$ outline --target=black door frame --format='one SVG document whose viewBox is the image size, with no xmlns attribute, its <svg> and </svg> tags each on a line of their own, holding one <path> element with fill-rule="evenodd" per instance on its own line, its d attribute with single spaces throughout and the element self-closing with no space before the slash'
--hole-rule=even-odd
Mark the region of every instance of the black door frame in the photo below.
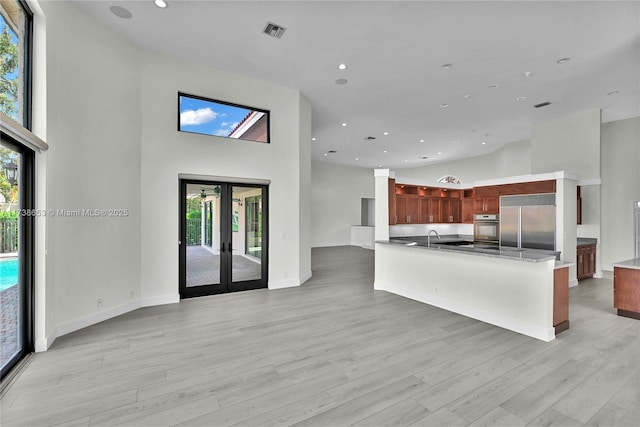
<svg viewBox="0 0 640 427">
<path fill-rule="evenodd" d="M 181 299 L 224 293 L 266 288 L 268 287 L 268 248 L 269 244 L 268 223 L 268 185 L 248 183 L 190 179 L 179 179 L 179 293 Z M 221 213 L 220 224 L 221 233 L 220 252 L 221 256 L 220 265 L 220 284 L 190 287 L 186 287 L 186 235 L 187 229 L 186 216 L 187 184 L 214 186 L 220 186 Z M 257 280 L 234 282 L 232 276 L 232 215 L 233 187 L 258 188 L 262 190 L 263 203 L 262 208 L 262 243 L 261 278 Z"/>
<path fill-rule="evenodd" d="M 21 167 L 18 186 L 20 204 L 19 209 L 22 214 L 18 215 L 19 226 L 18 255 L 19 262 L 18 269 L 20 300 L 20 339 L 21 350 L 0 370 L 0 378 L 4 378 L 17 363 L 28 354 L 34 352 L 34 245 L 34 220 L 37 213 L 34 209 L 35 205 L 34 179 L 35 173 L 35 152 L 21 144 L 2 131 L 0 136 L 4 145 L 21 154 Z"/>
</svg>

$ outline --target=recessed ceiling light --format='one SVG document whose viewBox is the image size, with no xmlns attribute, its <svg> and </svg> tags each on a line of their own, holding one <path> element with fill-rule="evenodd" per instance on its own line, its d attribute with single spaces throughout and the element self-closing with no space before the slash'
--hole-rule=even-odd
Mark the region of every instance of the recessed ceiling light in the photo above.
<svg viewBox="0 0 640 427">
<path fill-rule="evenodd" d="M 169 5 L 163 0 L 154 0 L 155 5 L 160 8 L 165 8 Z"/>
<path fill-rule="evenodd" d="M 346 121 L 345 123 L 344 121 L 341 125 L 341 126 L 346 127 L 347 125 Z"/>
<path fill-rule="evenodd" d="M 454 144 L 459 143 L 459 140 L 454 140 L 453 142 Z"/>
<path fill-rule="evenodd" d="M 408 162 L 408 160 L 406 159 L 403 161 Z"/>
<path fill-rule="evenodd" d="M 132 15 L 130 11 L 122 7 L 118 6 L 111 6 L 109 9 L 114 15 L 120 18 L 125 19 L 129 19 L 133 16 Z"/>
<path fill-rule="evenodd" d="M 340 78 L 335 80 L 335 83 L 339 85 L 344 85 L 348 83 L 348 80 L 343 78 Z"/>
<path fill-rule="evenodd" d="M 418 142 L 424 143 L 425 140 L 424 139 L 420 139 L 420 141 Z"/>
<path fill-rule="evenodd" d="M 530 77 L 534 74 L 532 72 L 528 71 L 526 72 L 525 72 L 521 75 L 524 77 Z"/>
<path fill-rule="evenodd" d="M 466 99 L 468 99 L 472 96 L 469 94 L 465 94 L 464 97 Z"/>
<path fill-rule="evenodd" d="M 449 106 L 447 103 L 443 103 L 439 106 L 442 108 L 445 108 Z"/>
<path fill-rule="evenodd" d="M 488 87 L 488 88 L 493 89 L 498 88 L 498 85 L 497 84 L 493 84 L 489 86 Z"/>
<path fill-rule="evenodd" d="M 359 158 L 355 158 L 355 161 L 359 161 Z"/>
<path fill-rule="evenodd" d="M 428 159 L 428 156 L 421 156 L 418 158 L 424 160 Z"/>
<path fill-rule="evenodd" d="M 451 69 L 453 66 L 453 64 L 449 63 L 445 63 L 447 64 L 443 64 L 442 67 L 443 68 L 447 69 Z"/>
<path fill-rule="evenodd" d="M 381 163 L 379 166 L 380 168 L 384 166 L 382 165 Z"/>
<path fill-rule="evenodd" d="M 324 153 L 324 156 L 328 156 L 328 153 Z"/>
<path fill-rule="evenodd" d="M 619 91 L 615 90 L 610 92 L 609 92 L 605 95 L 610 96 L 615 95 L 619 93 Z"/>
<path fill-rule="evenodd" d="M 482 145 L 486 145 L 486 142 L 482 141 L 484 142 L 481 142 Z"/>
<path fill-rule="evenodd" d="M 389 132 L 383 132 L 383 136 L 384 134 L 385 136 L 389 134 Z"/>
<path fill-rule="evenodd" d="M 437 155 L 441 155 L 443 153 L 441 152 L 437 152 Z"/>
<path fill-rule="evenodd" d="M 521 101 L 526 100 L 526 96 L 520 96 L 516 98 L 517 101 Z"/>
<path fill-rule="evenodd" d="M 559 64 L 563 64 L 569 61 L 570 61 L 571 58 L 567 57 L 568 58 L 563 58 L 556 61 Z"/>
<path fill-rule="evenodd" d="M 384 149 L 383 153 L 387 153 L 389 151 L 385 150 Z"/>
<path fill-rule="evenodd" d="M 339 64 L 337 68 L 341 70 L 343 70 L 347 69 L 347 65 L 345 64 Z"/>
<path fill-rule="evenodd" d="M 310 140 L 315 141 L 316 141 L 316 138 L 314 137 Z"/>
</svg>

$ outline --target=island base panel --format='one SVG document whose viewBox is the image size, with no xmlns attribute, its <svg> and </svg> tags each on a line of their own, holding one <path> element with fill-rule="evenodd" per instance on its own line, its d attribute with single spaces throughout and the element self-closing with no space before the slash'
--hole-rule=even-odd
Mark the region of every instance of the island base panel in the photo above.
<svg viewBox="0 0 640 427">
<path fill-rule="evenodd" d="M 640 320 L 640 313 L 626 310 L 618 309 L 617 311 L 617 315 L 620 316 Z"/>
</svg>

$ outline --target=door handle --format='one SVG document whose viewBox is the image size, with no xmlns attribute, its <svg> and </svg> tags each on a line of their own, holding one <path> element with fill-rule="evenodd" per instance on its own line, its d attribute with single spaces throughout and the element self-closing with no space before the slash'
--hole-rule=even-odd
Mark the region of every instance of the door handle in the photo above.
<svg viewBox="0 0 640 427">
<path fill-rule="evenodd" d="M 225 243 L 223 242 L 221 246 L 221 252 L 225 252 Z"/>
</svg>

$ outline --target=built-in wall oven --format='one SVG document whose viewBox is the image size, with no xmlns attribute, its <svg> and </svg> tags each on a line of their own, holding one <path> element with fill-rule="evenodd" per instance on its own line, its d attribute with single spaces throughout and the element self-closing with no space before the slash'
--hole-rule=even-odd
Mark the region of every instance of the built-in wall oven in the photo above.
<svg viewBox="0 0 640 427">
<path fill-rule="evenodd" d="M 499 248 L 500 230 L 499 215 L 495 214 L 479 214 L 474 216 L 474 247 Z"/>
</svg>

